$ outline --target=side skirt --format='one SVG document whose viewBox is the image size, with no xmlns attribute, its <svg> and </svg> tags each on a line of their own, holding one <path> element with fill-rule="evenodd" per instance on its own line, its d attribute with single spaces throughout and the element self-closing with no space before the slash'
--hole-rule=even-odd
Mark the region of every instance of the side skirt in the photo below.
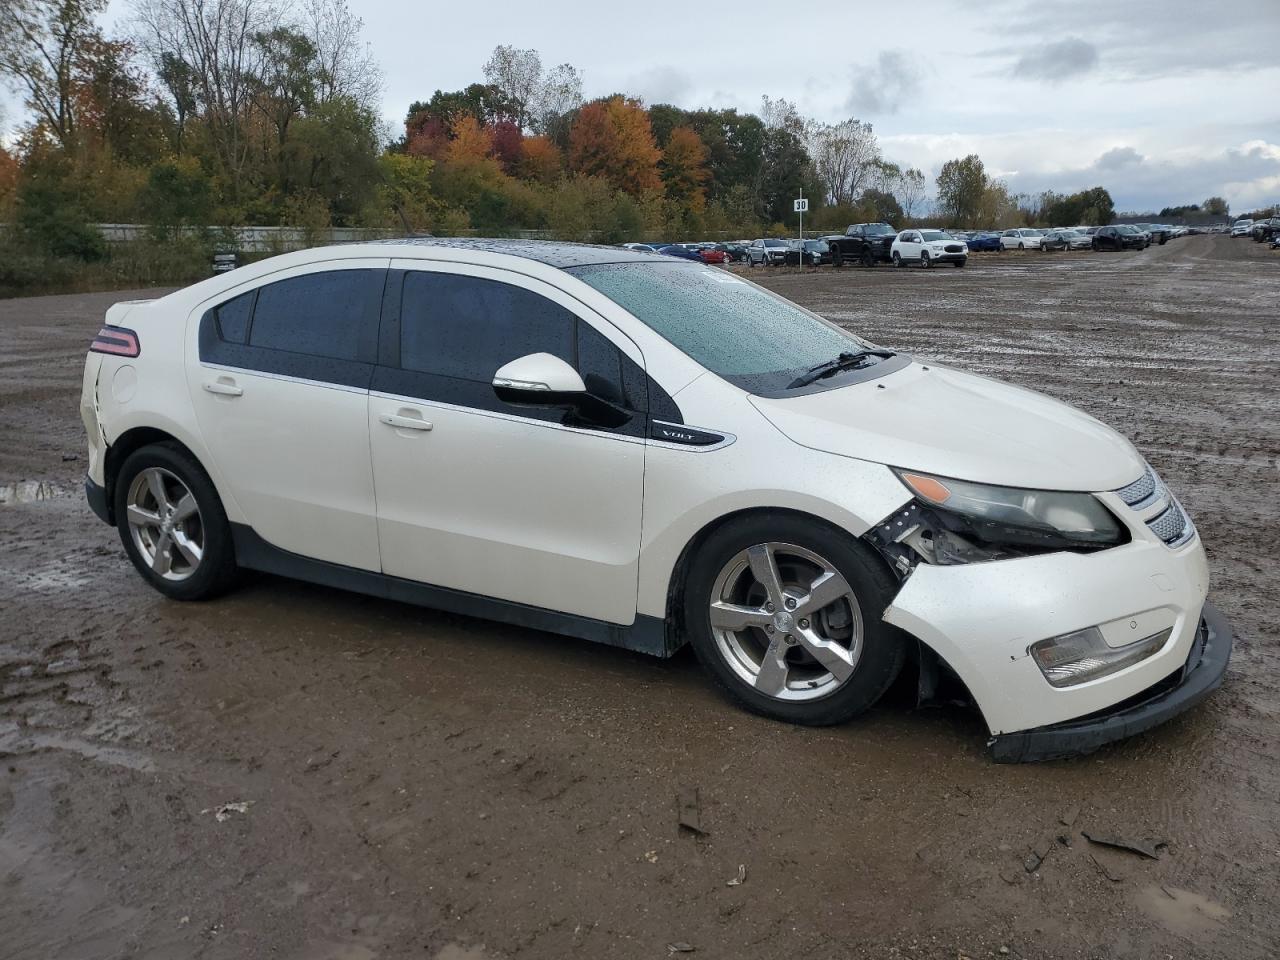
<svg viewBox="0 0 1280 960">
<path fill-rule="evenodd" d="M 335 588 L 533 629 L 557 633 L 660 657 L 671 656 L 681 646 L 670 634 L 664 619 L 638 614 L 632 625 L 621 625 L 474 594 L 305 557 L 271 545 L 247 525 L 231 523 L 237 563 L 242 567 Z"/>
</svg>

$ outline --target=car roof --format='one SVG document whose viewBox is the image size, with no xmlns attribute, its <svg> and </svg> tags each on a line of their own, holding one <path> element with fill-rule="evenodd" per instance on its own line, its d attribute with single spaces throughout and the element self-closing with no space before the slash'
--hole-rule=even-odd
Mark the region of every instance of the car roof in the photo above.
<svg viewBox="0 0 1280 960">
<path fill-rule="evenodd" d="M 559 269 L 566 269 L 579 266 L 633 262 L 654 263 L 654 254 L 646 251 L 636 251 L 614 246 L 544 240 L 535 240 L 496 238 L 442 238 L 412 237 L 369 241 L 362 243 L 342 245 L 348 248 L 368 248 L 371 255 L 376 255 L 375 248 L 389 246 L 402 247 L 393 256 L 412 257 L 417 253 L 428 257 L 431 250 L 451 250 L 512 256 L 537 262 Z"/>
</svg>

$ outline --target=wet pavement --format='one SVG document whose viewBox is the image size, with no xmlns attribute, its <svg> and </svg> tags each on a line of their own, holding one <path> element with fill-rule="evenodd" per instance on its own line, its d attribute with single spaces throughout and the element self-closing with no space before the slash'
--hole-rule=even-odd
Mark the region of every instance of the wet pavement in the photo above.
<svg viewBox="0 0 1280 960">
<path fill-rule="evenodd" d="M 108 304 L 138 292 L 0 301 L 0 855 L 0 958 L 203 957 L 360 958 L 665 957 L 688 945 L 703 957 L 1271 958 L 1280 939 L 1280 698 L 1277 459 L 1280 454 L 1280 343 L 1275 332 L 1280 256 L 1246 240 L 1194 236 L 1137 254 L 988 254 L 964 269 L 752 272 L 778 291 L 890 347 L 1037 388 L 1079 406 L 1129 435 L 1180 496 L 1209 546 L 1214 598 L 1237 629 L 1237 648 L 1224 688 L 1188 716 L 1082 760 L 1010 767 L 989 762 L 978 716 L 960 706 L 913 711 L 893 701 L 838 729 L 797 729 L 744 714 L 719 699 L 686 652 L 667 662 L 571 640 L 258 575 L 218 602 L 182 605 L 161 599 L 134 574 L 113 531 L 93 519 L 77 490 L 85 466 L 77 406 L 83 353 Z M 1084 834 L 1142 842 L 1158 859 L 1089 841 Z M 681 808 L 696 802 L 702 834 L 678 827 Z"/>
</svg>

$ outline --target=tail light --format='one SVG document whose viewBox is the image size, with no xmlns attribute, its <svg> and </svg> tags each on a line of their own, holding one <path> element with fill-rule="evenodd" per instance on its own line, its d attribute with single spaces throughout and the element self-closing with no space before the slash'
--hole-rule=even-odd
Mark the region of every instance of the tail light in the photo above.
<svg viewBox="0 0 1280 960">
<path fill-rule="evenodd" d="M 100 330 L 90 345 L 90 351 L 106 354 L 128 357 L 137 357 L 140 353 L 140 346 L 137 334 L 133 330 L 105 324 Z"/>
</svg>

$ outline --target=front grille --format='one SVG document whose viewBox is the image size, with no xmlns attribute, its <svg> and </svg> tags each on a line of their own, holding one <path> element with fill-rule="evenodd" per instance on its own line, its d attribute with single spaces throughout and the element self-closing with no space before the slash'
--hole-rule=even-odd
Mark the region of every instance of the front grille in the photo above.
<svg viewBox="0 0 1280 960">
<path fill-rule="evenodd" d="M 1148 466 L 1144 466 L 1144 473 L 1139 479 L 1115 491 L 1125 504 L 1137 510 L 1154 500 L 1159 492 L 1159 482 L 1153 470 Z"/>
<path fill-rule="evenodd" d="M 1188 541 L 1194 533 L 1194 527 L 1184 511 L 1176 501 L 1172 501 L 1169 507 L 1154 518 L 1148 521 L 1148 525 L 1155 535 L 1172 548 Z"/>
<path fill-rule="evenodd" d="M 960 253 L 963 249 L 961 246 L 952 244 L 953 245 L 948 245 L 944 248 L 946 253 Z"/>
<path fill-rule="evenodd" d="M 1144 465 L 1143 475 L 1133 482 L 1113 492 L 1129 507 L 1140 512 L 1156 506 L 1167 500 L 1168 506 L 1152 518 L 1147 520 L 1147 525 L 1158 538 L 1170 547 L 1176 548 L 1191 540 L 1195 533 L 1195 526 L 1177 501 L 1168 495 L 1159 478 L 1148 465 Z"/>
</svg>

